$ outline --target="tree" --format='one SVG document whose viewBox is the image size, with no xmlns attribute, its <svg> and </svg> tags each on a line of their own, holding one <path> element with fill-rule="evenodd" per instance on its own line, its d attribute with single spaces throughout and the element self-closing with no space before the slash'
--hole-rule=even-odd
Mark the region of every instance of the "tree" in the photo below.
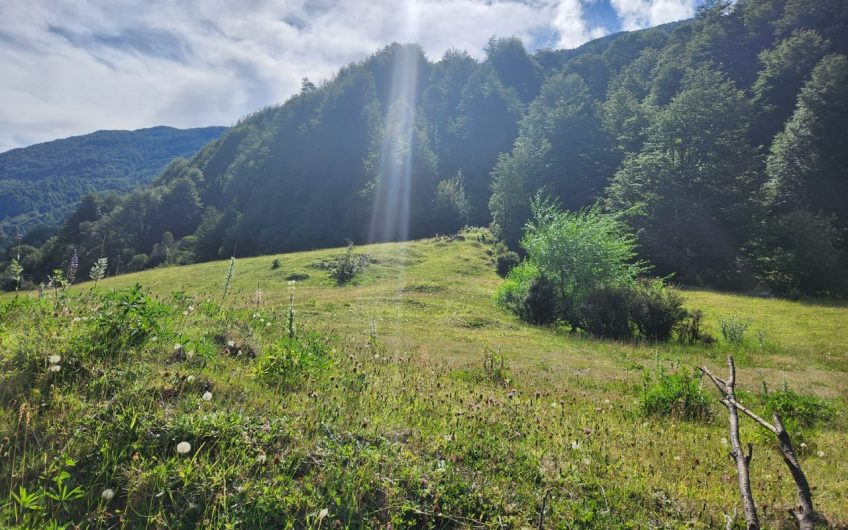
<svg viewBox="0 0 848 530">
<path fill-rule="evenodd" d="M 821 60 L 800 93 L 796 110 L 782 132 L 776 136 L 767 163 L 768 180 L 764 188 L 766 199 L 772 211 L 781 212 L 803 209 L 835 216 L 839 229 L 848 228 L 848 178 L 848 151 L 845 147 L 845 140 L 848 136 L 848 57 L 841 55 L 830 55 Z"/>
<path fill-rule="evenodd" d="M 736 270 L 741 248 L 749 233 L 754 206 L 751 197 L 755 185 L 753 169 L 756 157 L 746 140 L 750 117 L 750 106 L 744 95 L 722 73 L 710 68 L 689 70 L 683 81 L 683 88 L 667 106 L 657 111 L 647 132 L 647 142 L 638 154 L 628 156 L 616 174 L 608 190 L 607 204 L 615 211 L 626 212 L 630 223 L 638 231 L 643 257 L 655 264 L 660 274 L 678 273 L 684 280 L 697 283 L 727 284 L 737 280 Z"/>
<path fill-rule="evenodd" d="M 600 287 L 615 287 L 632 285 L 638 275 L 646 271 L 645 263 L 636 261 L 636 238 L 624 222 L 614 215 L 606 214 L 595 208 L 575 212 L 563 211 L 553 202 L 538 194 L 531 205 L 533 216 L 528 223 L 521 243 L 527 252 L 527 259 L 541 275 L 553 284 L 559 301 L 560 318 L 576 328 L 580 323 L 580 309 L 591 292 Z"/>
<path fill-rule="evenodd" d="M 501 154 L 492 172 L 492 192 L 489 204 L 492 217 L 494 233 L 510 247 L 514 249 L 518 247 L 524 225 L 531 215 L 530 205 L 532 195 L 541 185 L 541 176 L 550 147 L 550 145 L 545 139 L 535 144 L 533 140 L 524 138 L 517 140 L 512 152 Z"/>
<path fill-rule="evenodd" d="M 779 132 L 792 113 L 798 93 L 816 65 L 827 52 L 829 43 L 814 30 L 806 29 L 797 31 L 774 47 L 761 53 L 758 59 L 762 66 L 752 88 L 755 104 L 762 108 L 753 131 L 755 144 L 769 145 L 775 134 Z"/>
</svg>

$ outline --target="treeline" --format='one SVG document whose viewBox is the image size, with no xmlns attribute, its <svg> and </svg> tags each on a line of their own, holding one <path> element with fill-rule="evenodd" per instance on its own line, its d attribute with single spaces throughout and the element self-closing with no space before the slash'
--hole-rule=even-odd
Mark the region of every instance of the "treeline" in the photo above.
<svg viewBox="0 0 848 530">
<path fill-rule="evenodd" d="M 49 229 L 61 224 L 85 194 L 91 192 L 124 192 L 151 181 L 177 156 L 192 156 L 210 141 L 217 138 L 225 131 L 225 127 L 212 127 L 184 129 L 160 126 L 132 131 L 101 131 L 39 144 L 0 153 L 0 248 L 4 249 L 3 236 L 7 244 L 14 243 L 18 232 L 36 232 L 28 237 L 29 242 L 41 243 L 53 232 Z"/>
<path fill-rule="evenodd" d="M 109 258 L 110 274 L 162 265 L 344 244 L 344 240 L 367 241 L 376 191 L 381 185 L 381 139 L 392 124 L 392 81 L 398 63 L 414 75 L 414 131 L 394 155 L 408 160 L 412 201 L 409 207 L 409 237 L 450 232 L 466 224 L 490 225 L 507 244 L 516 249 L 535 192 L 541 189 L 572 211 L 594 205 L 619 213 L 637 234 L 640 257 L 655 265 L 654 275 L 674 274 L 679 282 L 738 289 L 766 284 L 778 293 L 844 294 L 846 262 L 845 232 L 848 227 L 848 134 L 848 4 L 840 0 L 710 1 L 692 21 L 602 38 L 576 50 L 527 53 L 518 39 L 491 39 L 483 62 L 454 50 L 432 64 L 417 46 L 390 45 L 364 61 L 348 66 L 319 87 L 304 79 L 302 91 L 284 104 L 251 114 L 190 160 L 177 159 L 149 186 L 122 196 L 87 196 L 58 234 L 40 245 L 18 246 L 25 278 L 38 283 L 77 251 L 83 271 L 103 253 Z"/>
</svg>

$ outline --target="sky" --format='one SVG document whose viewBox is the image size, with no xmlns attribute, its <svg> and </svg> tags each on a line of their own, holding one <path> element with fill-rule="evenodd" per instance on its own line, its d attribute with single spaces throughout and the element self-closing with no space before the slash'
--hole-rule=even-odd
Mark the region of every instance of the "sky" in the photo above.
<svg viewBox="0 0 848 530">
<path fill-rule="evenodd" d="M 135 129 L 165 124 L 179 128 L 234 124 L 240 117 L 270 105 L 281 103 L 299 90 L 304 76 L 317 83 L 330 77 L 339 67 L 364 58 L 391 42 L 418 42 L 431 60 L 438 60 L 447 49 L 464 49 L 479 59 L 490 36 L 518 36 L 531 51 L 541 48 L 571 48 L 616 31 L 639 29 L 694 16 L 696 0 L 143 0 L 0 0 L 0 151 L 103 129 Z"/>
</svg>

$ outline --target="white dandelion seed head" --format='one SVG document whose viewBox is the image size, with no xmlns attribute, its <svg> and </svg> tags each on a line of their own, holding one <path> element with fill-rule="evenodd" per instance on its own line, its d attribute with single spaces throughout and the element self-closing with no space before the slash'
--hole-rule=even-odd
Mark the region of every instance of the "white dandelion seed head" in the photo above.
<svg viewBox="0 0 848 530">
<path fill-rule="evenodd" d="M 58 372 L 61 370 L 61 366 L 57 364 L 56 364 L 49 366 L 49 370 L 52 372 Z"/>
<path fill-rule="evenodd" d="M 233 340 L 230 340 L 226 342 L 228 347 L 233 347 L 235 346 L 235 342 Z"/>
<path fill-rule="evenodd" d="M 189 305 L 188 307 L 188 311 L 192 311 L 194 310 L 194 306 L 193 305 Z"/>
<path fill-rule="evenodd" d="M 178 443 L 176 448 L 178 453 L 182 455 L 189 453 L 191 449 L 191 445 L 188 441 L 184 441 L 179 443 Z"/>
<path fill-rule="evenodd" d="M 195 376 L 193 375 L 188 375 L 186 379 L 187 382 L 190 383 L 194 382 L 195 378 Z"/>
<path fill-rule="evenodd" d="M 823 458 L 825 455 L 826 454 L 822 451 L 820 450 L 816 453 L 819 458 Z"/>
<path fill-rule="evenodd" d="M 59 355 L 50 355 L 48 358 L 49 363 L 53 364 L 57 364 L 62 361 L 61 360 L 61 356 Z"/>
<path fill-rule="evenodd" d="M 257 462 L 261 464 L 266 462 L 267 458 L 267 455 L 264 453 L 260 453 L 257 457 Z"/>
<path fill-rule="evenodd" d="M 800 442 L 800 447 L 802 448 L 806 448 L 808 447 L 806 443 L 802 442 L 801 444 Z"/>
<path fill-rule="evenodd" d="M 109 501 L 113 499 L 115 495 L 114 489 L 108 488 L 106 489 L 105 489 L 101 492 L 101 496 L 105 501 Z"/>
<path fill-rule="evenodd" d="M 205 401 L 211 401 L 212 399 L 212 393 L 208 391 L 207 391 L 202 395 L 202 399 Z"/>
</svg>

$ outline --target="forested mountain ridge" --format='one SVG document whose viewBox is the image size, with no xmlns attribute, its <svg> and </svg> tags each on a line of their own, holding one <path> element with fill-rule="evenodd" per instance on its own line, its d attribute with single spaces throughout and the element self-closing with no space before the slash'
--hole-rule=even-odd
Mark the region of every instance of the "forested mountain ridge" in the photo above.
<svg viewBox="0 0 848 530">
<path fill-rule="evenodd" d="M 54 225 L 63 221 L 84 194 L 91 192 L 126 191 L 136 186 L 149 183 L 174 157 L 191 157 L 203 146 L 223 133 L 225 127 L 208 127 L 182 130 L 170 127 L 161 126 L 133 131 L 103 131 L 37 144 L 0 153 L 0 224 L 5 230 L 7 236 L 14 234 L 16 227 L 24 230 L 40 224 Z"/>
<path fill-rule="evenodd" d="M 392 44 L 363 61 L 346 67 L 319 87 L 304 79 L 302 91 L 284 104 L 251 114 L 191 159 L 175 161 L 148 187 L 121 197 L 87 197 L 59 234 L 39 248 L 24 248 L 20 255 L 25 277 L 38 282 L 77 251 L 85 271 L 104 248 L 113 272 L 223 257 L 338 245 L 348 238 L 358 241 L 399 237 L 397 233 L 373 231 L 374 218 L 392 218 L 380 195 L 398 171 L 406 175 L 403 238 L 450 232 L 465 224 L 490 224 L 505 242 L 516 249 L 532 196 L 541 189 L 572 210 L 594 205 L 620 213 L 638 232 L 641 256 L 655 265 L 655 274 L 674 274 L 680 282 L 738 289 L 764 283 L 781 292 L 843 293 L 846 258 L 845 244 L 848 161 L 843 147 L 848 119 L 848 6 L 841 0 L 742 0 L 709 2 L 692 21 L 599 39 L 573 51 L 542 51 L 529 55 L 518 39 L 492 39 L 481 62 L 460 51 L 447 52 L 438 62 L 430 62 L 417 46 Z M 397 100 L 398 70 L 414 82 L 404 100 Z"/>
</svg>

